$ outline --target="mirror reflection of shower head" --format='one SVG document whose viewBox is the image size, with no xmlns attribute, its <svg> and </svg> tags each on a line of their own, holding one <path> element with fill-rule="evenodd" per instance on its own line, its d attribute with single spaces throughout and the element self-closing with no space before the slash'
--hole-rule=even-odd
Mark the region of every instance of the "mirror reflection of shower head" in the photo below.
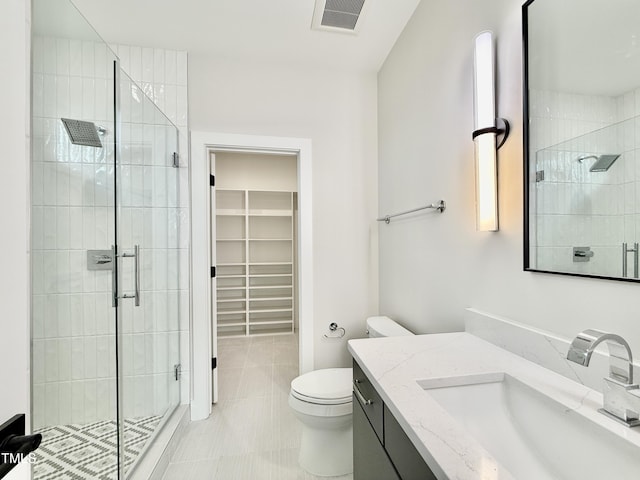
<svg viewBox="0 0 640 480">
<path fill-rule="evenodd" d="M 78 120 L 65 118 L 61 118 L 62 123 L 63 123 L 71 142 L 76 145 L 88 146 L 102 148 L 102 144 L 99 136 L 107 134 L 106 128 L 97 126 L 92 122 Z"/>
<path fill-rule="evenodd" d="M 593 155 L 584 155 L 577 158 L 577 161 L 581 163 L 585 160 L 590 158 L 596 159 L 596 162 L 590 167 L 589 172 L 606 172 L 620 156 L 620 154 L 604 154 L 599 156 Z"/>
</svg>

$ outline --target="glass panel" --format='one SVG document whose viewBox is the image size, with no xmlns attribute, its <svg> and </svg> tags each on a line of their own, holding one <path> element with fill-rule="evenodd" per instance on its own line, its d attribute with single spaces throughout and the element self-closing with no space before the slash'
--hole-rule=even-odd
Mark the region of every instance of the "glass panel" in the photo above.
<svg viewBox="0 0 640 480">
<path fill-rule="evenodd" d="M 543 270 L 582 274 L 637 278 L 631 258 L 625 275 L 621 258 L 621 247 L 625 241 L 630 249 L 636 241 L 636 218 L 634 197 L 629 195 L 629 185 L 633 190 L 635 184 L 629 180 L 629 172 L 635 172 L 635 148 L 629 139 L 634 137 L 637 128 L 638 116 L 537 151 L 532 158 L 531 165 L 535 172 L 543 172 L 543 181 L 538 181 L 531 189 L 531 194 L 535 196 L 535 215 L 530 216 L 531 228 L 530 242 L 532 267 Z"/>
<path fill-rule="evenodd" d="M 176 379 L 175 368 L 179 363 L 179 235 L 178 169 L 173 167 L 173 153 L 178 151 L 178 131 L 134 82 L 121 70 L 120 75 L 121 109 L 119 143 L 116 228 L 120 258 L 119 295 L 135 296 L 137 276 L 139 295 L 139 307 L 134 298 L 122 298 L 119 302 L 121 333 L 122 404 L 124 441 L 124 472 L 130 472 L 151 438 L 179 402 L 179 383 Z"/>
<path fill-rule="evenodd" d="M 37 461 L 33 467 L 33 479 L 86 478 L 117 479 L 118 473 L 116 334 L 116 311 L 112 305 L 112 262 L 101 263 L 107 269 L 93 270 L 88 260 L 96 256 L 90 250 L 104 250 L 108 261 L 111 246 L 115 244 L 114 215 L 114 55 L 70 2 L 63 0 L 32 0 L 32 121 L 31 198 L 32 298 L 32 429 L 43 434 L 43 443 L 36 453 Z M 89 133 L 101 146 L 87 146 L 72 142 L 70 135 Z M 69 130 L 63 125 L 62 118 L 90 123 L 68 122 Z"/>
</svg>

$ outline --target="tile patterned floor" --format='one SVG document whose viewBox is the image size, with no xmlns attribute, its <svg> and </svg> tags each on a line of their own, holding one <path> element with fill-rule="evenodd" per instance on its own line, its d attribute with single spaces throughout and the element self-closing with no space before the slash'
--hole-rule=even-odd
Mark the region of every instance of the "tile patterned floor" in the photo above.
<svg viewBox="0 0 640 480">
<path fill-rule="evenodd" d="M 103 421 L 84 425 L 68 425 L 48 427 L 39 431 L 43 436 L 42 444 L 36 452 L 37 460 L 34 465 L 33 476 L 34 480 L 115 480 L 117 476 L 116 437 L 116 421 Z M 152 416 L 125 420 L 125 468 L 130 467 L 161 420 L 161 416 Z"/>
<path fill-rule="evenodd" d="M 313 480 L 321 478 L 308 474 L 299 467 L 297 462 L 301 433 L 300 425 L 288 405 L 288 396 L 291 380 L 298 375 L 298 335 L 256 337 L 219 339 L 218 357 L 219 379 L 219 401 L 214 407 L 212 415 L 207 419 L 189 424 L 165 474 L 164 480 Z M 330 477 L 345 480 L 353 479 L 352 474 L 340 477 Z"/>
</svg>

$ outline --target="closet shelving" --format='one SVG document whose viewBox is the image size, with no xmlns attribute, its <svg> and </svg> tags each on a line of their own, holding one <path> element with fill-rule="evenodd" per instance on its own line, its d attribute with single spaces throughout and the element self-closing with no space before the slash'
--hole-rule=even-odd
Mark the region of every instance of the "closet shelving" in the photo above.
<svg viewBox="0 0 640 480">
<path fill-rule="evenodd" d="M 218 336 L 268 335 L 292 333 L 294 329 L 294 232 L 294 192 L 216 189 L 217 304 Z"/>
</svg>

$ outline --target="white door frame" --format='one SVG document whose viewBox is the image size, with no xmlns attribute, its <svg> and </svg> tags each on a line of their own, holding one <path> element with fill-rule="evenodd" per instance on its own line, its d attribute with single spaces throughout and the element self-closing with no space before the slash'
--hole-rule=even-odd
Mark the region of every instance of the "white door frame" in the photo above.
<svg viewBox="0 0 640 480">
<path fill-rule="evenodd" d="M 210 415 L 212 406 L 211 363 L 212 354 L 211 309 L 211 279 L 210 275 L 211 257 L 210 246 L 212 241 L 210 224 L 211 218 L 210 206 L 209 153 L 217 150 L 244 151 L 250 150 L 263 153 L 284 152 L 298 154 L 298 203 L 299 211 L 298 244 L 299 257 L 297 278 L 299 295 L 299 369 L 301 374 L 314 369 L 313 314 L 313 300 L 312 195 L 312 144 L 311 139 L 261 136 L 194 131 L 191 135 L 191 166 L 190 170 L 191 202 L 191 296 L 192 322 L 191 327 L 192 387 L 191 420 L 205 419 Z"/>
</svg>

